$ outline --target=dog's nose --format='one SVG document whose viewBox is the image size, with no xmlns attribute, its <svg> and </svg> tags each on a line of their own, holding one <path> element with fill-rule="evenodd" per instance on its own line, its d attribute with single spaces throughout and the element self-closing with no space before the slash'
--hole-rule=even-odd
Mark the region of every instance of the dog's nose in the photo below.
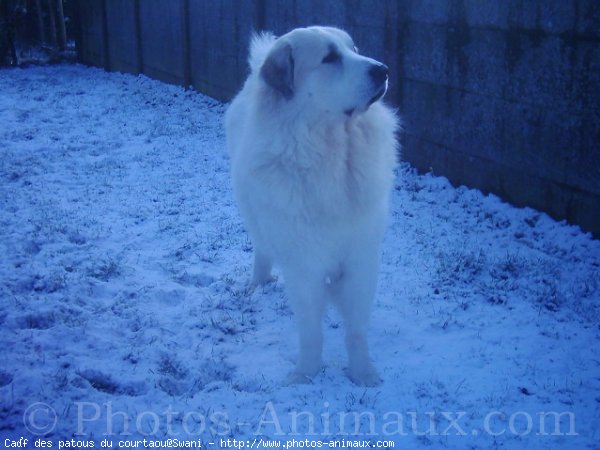
<svg viewBox="0 0 600 450">
<path fill-rule="evenodd" d="M 385 64 L 378 64 L 376 65 L 372 65 L 369 70 L 369 74 L 375 83 L 380 84 L 384 83 L 388 77 L 388 73 L 389 69 Z"/>
</svg>

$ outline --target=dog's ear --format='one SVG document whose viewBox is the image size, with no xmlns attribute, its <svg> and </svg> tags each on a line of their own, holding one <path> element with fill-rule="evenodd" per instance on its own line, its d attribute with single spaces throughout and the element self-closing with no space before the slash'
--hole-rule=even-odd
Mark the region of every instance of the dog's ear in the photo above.
<svg viewBox="0 0 600 450">
<path fill-rule="evenodd" d="M 290 100 L 294 94 L 294 62 L 292 48 L 289 43 L 281 43 L 280 45 L 276 45 L 268 55 L 260 70 L 260 75 L 268 85 L 278 92 L 283 95 L 285 99 Z"/>
</svg>

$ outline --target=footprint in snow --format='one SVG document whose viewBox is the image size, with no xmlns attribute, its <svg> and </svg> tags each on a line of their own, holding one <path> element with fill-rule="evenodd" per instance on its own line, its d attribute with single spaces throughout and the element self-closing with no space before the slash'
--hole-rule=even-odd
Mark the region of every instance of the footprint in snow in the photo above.
<svg viewBox="0 0 600 450">
<path fill-rule="evenodd" d="M 13 375 L 9 373 L 4 371 L 0 371 L 0 388 L 9 385 L 13 380 Z"/>
<path fill-rule="evenodd" d="M 156 299 L 160 302 L 167 305 L 172 306 L 176 306 L 180 304 L 185 301 L 186 295 L 185 291 L 182 289 L 174 289 L 169 291 L 165 290 L 158 290 L 155 295 Z"/>
<path fill-rule="evenodd" d="M 23 329 L 32 329 L 45 330 L 50 328 L 54 326 L 56 322 L 55 314 L 47 310 L 46 312 L 38 312 L 25 315 L 16 319 L 17 324 L 18 328 Z"/>
<path fill-rule="evenodd" d="M 108 375 L 93 369 L 88 369 L 79 372 L 79 376 L 88 381 L 92 388 L 98 391 L 114 395 L 137 396 L 145 394 L 148 390 L 146 384 L 142 382 L 119 383 L 113 379 Z"/>
</svg>

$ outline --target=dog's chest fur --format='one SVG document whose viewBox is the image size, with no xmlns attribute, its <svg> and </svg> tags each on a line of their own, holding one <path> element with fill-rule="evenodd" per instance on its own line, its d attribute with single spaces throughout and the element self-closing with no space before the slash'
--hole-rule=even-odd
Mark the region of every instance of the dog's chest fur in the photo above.
<svg viewBox="0 0 600 450">
<path fill-rule="evenodd" d="M 290 129 L 290 135 L 280 142 L 274 141 L 269 144 L 271 151 L 265 153 L 255 161 L 256 182 L 264 183 L 264 194 L 268 196 L 272 206 L 290 215 L 296 215 L 300 219 L 318 219 L 319 223 L 325 220 L 343 220 L 379 206 L 382 202 L 386 202 L 392 174 L 382 177 L 381 166 L 386 166 L 390 157 L 374 135 L 378 131 L 369 124 L 355 121 L 334 127 L 314 129 L 308 135 Z"/>
</svg>

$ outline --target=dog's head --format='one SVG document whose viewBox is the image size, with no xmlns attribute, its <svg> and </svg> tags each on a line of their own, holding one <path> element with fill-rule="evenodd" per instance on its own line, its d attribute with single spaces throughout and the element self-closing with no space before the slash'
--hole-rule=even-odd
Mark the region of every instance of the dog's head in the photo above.
<svg viewBox="0 0 600 450">
<path fill-rule="evenodd" d="M 309 107 L 313 111 L 351 116 L 365 111 L 386 93 L 388 82 L 388 70 L 387 66 L 373 59 L 360 55 L 351 38 L 347 33 L 339 29 L 330 27 L 311 27 L 296 29 L 277 39 L 268 53 L 260 69 L 260 77 L 272 92 L 284 101 L 297 103 Z"/>
</svg>

